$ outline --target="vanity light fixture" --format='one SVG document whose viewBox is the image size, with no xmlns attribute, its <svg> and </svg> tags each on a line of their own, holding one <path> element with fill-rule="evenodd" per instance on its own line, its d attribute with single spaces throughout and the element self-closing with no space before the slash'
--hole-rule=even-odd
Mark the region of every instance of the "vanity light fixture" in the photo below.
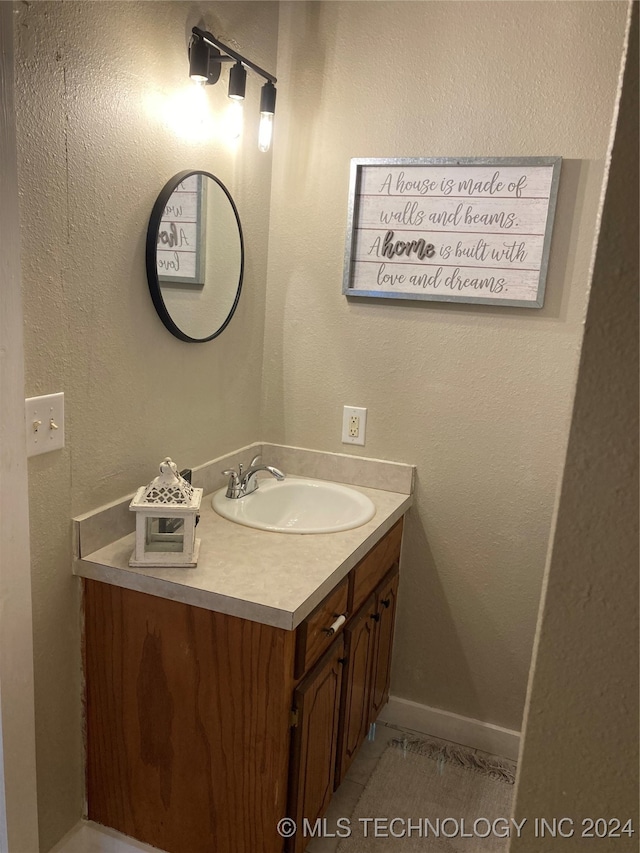
<svg viewBox="0 0 640 853">
<path fill-rule="evenodd" d="M 261 113 L 258 144 L 260 150 L 266 152 L 270 149 L 276 98 L 275 77 L 231 48 L 216 39 L 212 34 L 197 27 L 193 27 L 189 51 L 189 73 L 192 80 L 203 85 L 216 83 L 220 77 L 222 62 L 233 62 L 229 75 L 228 97 L 240 105 L 245 97 L 247 68 L 265 79 L 261 94 L 260 113 Z"/>
</svg>

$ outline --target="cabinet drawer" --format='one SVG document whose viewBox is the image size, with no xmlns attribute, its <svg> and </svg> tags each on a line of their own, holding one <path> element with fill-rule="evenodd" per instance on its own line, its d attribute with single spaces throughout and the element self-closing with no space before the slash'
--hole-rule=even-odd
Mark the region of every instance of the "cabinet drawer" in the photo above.
<svg viewBox="0 0 640 853">
<path fill-rule="evenodd" d="M 298 628 L 294 677 L 298 678 L 315 662 L 332 641 L 334 634 L 330 633 L 331 627 L 338 617 L 342 615 L 347 616 L 348 594 L 348 578 L 345 578 L 306 619 Z"/>
<path fill-rule="evenodd" d="M 352 571 L 353 581 L 353 587 L 350 611 L 355 613 L 383 579 L 394 564 L 399 562 L 403 525 L 402 518 L 394 526 L 362 560 Z"/>
</svg>

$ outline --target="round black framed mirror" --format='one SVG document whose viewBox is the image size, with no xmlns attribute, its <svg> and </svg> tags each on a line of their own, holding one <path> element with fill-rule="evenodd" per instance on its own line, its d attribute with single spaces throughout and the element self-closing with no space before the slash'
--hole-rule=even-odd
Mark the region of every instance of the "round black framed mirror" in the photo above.
<svg viewBox="0 0 640 853">
<path fill-rule="evenodd" d="M 242 288 L 244 265 L 244 242 L 239 215 L 231 194 L 219 179 L 205 171 L 187 170 L 177 174 L 167 182 L 156 200 L 149 221 L 146 245 L 147 280 L 154 306 L 165 327 L 179 339 L 189 342 L 206 342 L 218 336 L 228 325 L 236 309 Z"/>
</svg>

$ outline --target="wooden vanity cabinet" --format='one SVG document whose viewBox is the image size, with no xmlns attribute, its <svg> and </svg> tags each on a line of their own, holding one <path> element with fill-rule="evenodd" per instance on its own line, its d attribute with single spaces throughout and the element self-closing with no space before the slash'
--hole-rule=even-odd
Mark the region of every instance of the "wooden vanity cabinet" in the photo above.
<svg viewBox="0 0 640 853">
<path fill-rule="evenodd" d="M 293 632 L 88 579 L 84 581 L 84 656 L 88 818 L 171 853 L 280 853 L 284 850 L 302 853 L 309 839 L 300 832 L 287 842 L 277 834 L 277 823 L 285 816 L 312 824 L 325 812 L 334 791 L 388 695 L 402 523 L 401 519 Z"/>
</svg>

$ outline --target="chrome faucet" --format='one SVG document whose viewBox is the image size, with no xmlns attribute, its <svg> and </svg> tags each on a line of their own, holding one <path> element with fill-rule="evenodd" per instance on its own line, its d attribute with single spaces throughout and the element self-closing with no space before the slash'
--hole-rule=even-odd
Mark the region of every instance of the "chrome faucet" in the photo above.
<svg viewBox="0 0 640 853">
<path fill-rule="evenodd" d="M 226 497 L 232 499 L 239 499 L 252 493 L 258 489 L 259 483 L 257 476 L 258 472 L 262 471 L 266 471 L 276 478 L 276 480 L 281 481 L 285 479 L 285 474 L 278 469 L 272 466 L 258 464 L 262 456 L 258 455 L 252 459 L 248 469 L 245 472 L 241 463 L 237 472 L 231 468 L 223 471 L 223 475 L 229 476 L 229 480 L 226 493 Z"/>
</svg>

